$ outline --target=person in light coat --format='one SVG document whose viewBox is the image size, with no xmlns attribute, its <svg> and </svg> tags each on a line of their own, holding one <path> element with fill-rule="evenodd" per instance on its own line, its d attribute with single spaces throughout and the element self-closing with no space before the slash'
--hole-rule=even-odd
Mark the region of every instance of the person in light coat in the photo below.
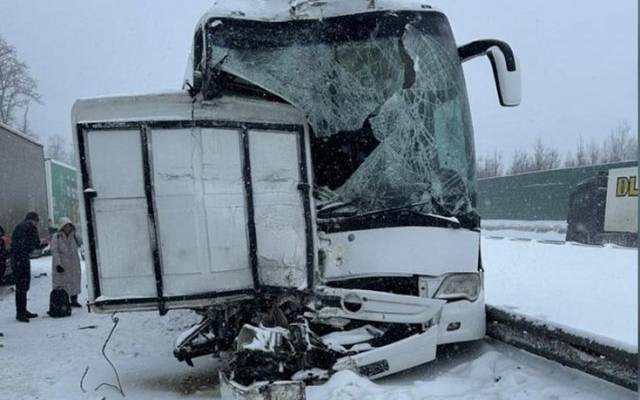
<svg viewBox="0 0 640 400">
<path fill-rule="evenodd" d="M 64 217 L 60 219 L 58 231 L 52 236 L 50 246 L 52 258 L 52 283 L 53 289 L 58 288 L 63 288 L 70 297 L 71 305 L 75 307 L 82 307 L 78 302 L 78 296 L 81 291 L 81 274 L 80 259 L 78 249 L 82 244 L 82 240 L 80 236 L 77 232 L 73 223 L 69 218 Z"/>
</svg>

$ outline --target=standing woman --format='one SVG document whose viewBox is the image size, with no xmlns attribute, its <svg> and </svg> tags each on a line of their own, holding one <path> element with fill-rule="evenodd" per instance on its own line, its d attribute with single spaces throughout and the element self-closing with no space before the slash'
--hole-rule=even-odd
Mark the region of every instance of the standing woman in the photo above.
<svg viewBox="0 0 640 400">
<path fill-rule="evenodd" d="M 82 307 L 78 302 L 78 296 L 81 291 L 81 275 L 80 260 L 78 250 L 82 243 L 82 239 L 78 234 L 71 220 L 66 217 L 60 218 L 60 226 L 58 230 L 52 237 L 50 246 L 52 257 L 52 285 L 54 289 L 60 287 L 64 289 L 70 297 L 71 306 L 76 307 Z"/>
</svg>

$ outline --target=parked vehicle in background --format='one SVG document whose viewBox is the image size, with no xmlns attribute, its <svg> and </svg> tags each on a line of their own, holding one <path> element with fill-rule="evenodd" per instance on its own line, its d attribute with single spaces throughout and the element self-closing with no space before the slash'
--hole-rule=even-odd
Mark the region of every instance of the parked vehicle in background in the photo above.
<svg viewBox="0 0 640 400">
<path fill-rule="evenodd" d="M 49 158 L 45 160 L 46 182 L 48 205 L 48 214 L 53 226 L 58 227 L 61 218 L 66 217 L 70 218 L 76 225 L 80 221 L 77 178 L 77 172 L 76 168 L 60 161 Z"/>
<path fill-rule="evenodd" d="M 581 182 L 572 193 L 569 202 L 569 212 L 567 220 L 567 229 L 566 240 L 589 244 L 597 244 L 612 243 L 627 246 L 638 246 L 637 232 L 638 210 L 638 167 L 634 167 L 604 169 L 596 175 Z"/>
<path fill-rule="evenodd" d="M 43 234 L 47 232 L 48 211 L 46 185 L 44 150 L 42 144 L 28 137 L 21 132 L 4 124 L 0 123 L 0 222 L 9 236 L 13 230 L 24 218 L 28 211 L 36 211 L 40 216 L 39 231 Z"/>
</svg>

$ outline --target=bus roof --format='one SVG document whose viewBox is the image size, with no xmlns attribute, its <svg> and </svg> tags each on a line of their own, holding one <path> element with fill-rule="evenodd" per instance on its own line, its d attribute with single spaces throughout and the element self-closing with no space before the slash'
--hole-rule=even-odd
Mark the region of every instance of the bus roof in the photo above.
<svg viewBox="0 0 640 400">
<path fill-rule="evenodd" d="M 219 0 L 202 16 L 198 27 L 214 18 L 228 18 L 278 22 L 303 19 L 320 19 L 378 11 L 425 11 L 436 10 L 423 0 Z"/>
</svg>

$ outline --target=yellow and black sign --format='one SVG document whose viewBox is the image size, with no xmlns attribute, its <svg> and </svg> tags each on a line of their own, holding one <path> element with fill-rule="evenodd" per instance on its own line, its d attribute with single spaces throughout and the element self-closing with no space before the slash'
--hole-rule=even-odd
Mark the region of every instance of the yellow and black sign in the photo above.
<svg viewBox="0 0 640 400">
<path fill-rule="evenodd" d="M 637 197 L 638 195 L 637 176 L 623 176 L 617 177 L 616 186 L 616 197 L 627 197 L 625 196 Z"/>
<path fill-rule="evenodd" d="M 625 232 L 638 233 L 638 166 L 633 167 L 615 168 L 609 170 L 608 177 L 604 224 L 604 230 L 607 232 Z"/>
</svg>

